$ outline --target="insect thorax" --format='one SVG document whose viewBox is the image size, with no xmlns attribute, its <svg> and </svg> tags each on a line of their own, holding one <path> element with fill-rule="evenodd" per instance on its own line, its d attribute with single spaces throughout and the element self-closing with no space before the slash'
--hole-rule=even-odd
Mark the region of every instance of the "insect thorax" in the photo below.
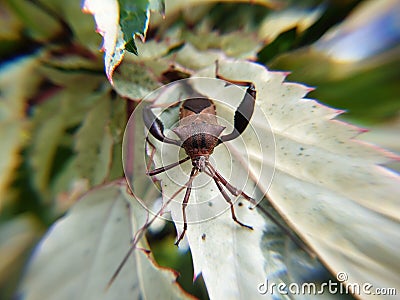
<svg viewBox="0 0 400 300">
<path fill-rule="evenodd" d="M 178 136 L 182 142 L 182 146 L 185 150 L 188 155 L 192 160 L 199 156 L 203 156 L 208 157 L 213 151 L 219 140 L 219 136 L 220 136 L 225 127 L 214 123 L 210 123 L 209 120 L 204 120 L 205 115 L 194 115 L 181 120 L 180 125 L 173 130 Z"/>
</svg>

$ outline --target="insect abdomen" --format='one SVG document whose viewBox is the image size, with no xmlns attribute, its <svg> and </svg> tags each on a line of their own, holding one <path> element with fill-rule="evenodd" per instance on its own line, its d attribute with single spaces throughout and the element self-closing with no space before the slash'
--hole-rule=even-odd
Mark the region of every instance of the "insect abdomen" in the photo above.
<svg viewBox="0 0 400 300">
<path fill-rule="evenodd" d="M 204 133 L 201 133 L 194 135 L 185 140 L 182 146 L 185 150 L 188 156 L 192 158 L 192 159 L 198 156 L 204 156 L 208 157 L 213 151 L 218 142 L 218 137 L 208 134 Z"/>
</svg>

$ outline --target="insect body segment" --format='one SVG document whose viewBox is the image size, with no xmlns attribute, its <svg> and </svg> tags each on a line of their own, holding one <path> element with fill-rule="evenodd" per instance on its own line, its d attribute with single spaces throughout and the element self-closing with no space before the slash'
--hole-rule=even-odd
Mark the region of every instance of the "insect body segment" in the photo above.
<svg viewBox="0 0 400 300">
<path fill-rule="evenodd" d="M 179 119 L 179 125 L 172 131 L 178 136 L 179 140 L 170 139 L 164 135 L 164 128 L 162 122 L 152 112 L 150 107 L 143 109 L 143 120 L 150 133 L 159 141 L 167 143 L 174 144 L 183 148 L 188 156 L 178 162 L 147 172 L 150 176 L 155 175 L 170 169 L 190 159 L 192 162 L 192 169 L 189 180 L 185 185 L 186 190 L 182 205 L 182 210 L 184 225 L 183 230 L 176 243 L 177 246 L 184 236 L 187 226 L 186 214 L 185 210 L 188 203 L 192 187 L 193 179 L 201 172 L 203 172 L 212 178 L 217 186 L 223 197 L 227 201 L 230 206 L 232 218 L 235 222 L 244 227 L 251 229 L 251 227 L 240 222 L 236 217 L 233 204 L 225 189 L 235 196 L 240 195 L 254 204 L 256 201 L 243 192 L 233 187 L 209 162 L 209 157 L 213 152 L 214 148 L 221 143 L 235 139 L 242 134 L 247 127 L 254 111 L 256 91 L 253 84 L 248 84 L 248 89 L 234 116 L 234 129 L 230 134 L 220 136 L 226 128 L 218 124 L 215 105 L 212 100 L 205 97 L 198 97 L 185 100 L 181 105 Z"/>
<path fill-rule="evenodd" d="M 185 150 L 189 157 L 193 160 L 200 156 L 204 156 L 208 158 L 213 151 L 216 145 L 218 144 L 220 135 L 225 128 L 217 123 L 216 111 L 215 104 L 210 99 L 204 98 L 195 98 L 184 101 L 180 110 L 180 117 L 179 126 L 173 130 L 183 142 L 182 146 Z"/>
</svg>

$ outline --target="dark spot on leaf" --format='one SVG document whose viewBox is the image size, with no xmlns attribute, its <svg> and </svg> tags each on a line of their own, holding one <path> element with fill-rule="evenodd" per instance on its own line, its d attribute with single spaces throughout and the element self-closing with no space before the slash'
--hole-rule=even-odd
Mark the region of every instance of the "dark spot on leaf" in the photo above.
<svg viewBox="0 0 400 300">
<path fill-rule="evenodd" d="M 213 206 L 213 203 L 212 202 L 208 202 L 208 206 L 211 207 Z"/>
<path fill-rule="evenodd" d="M 239 207 L 243 206 L 243 204 L 244 203 L 240 202 L 238 204 Z"/>
<path fill-rule="evenodd" d="M 201 237 L 203 241 L 206 239 L 206 234 L 204 232 Z"/>
</svg>

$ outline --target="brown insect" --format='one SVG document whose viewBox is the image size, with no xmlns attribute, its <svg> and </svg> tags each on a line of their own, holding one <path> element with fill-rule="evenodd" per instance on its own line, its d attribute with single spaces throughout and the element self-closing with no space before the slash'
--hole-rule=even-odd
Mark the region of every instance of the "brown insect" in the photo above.
<svg viewBox="0 0 400 300">
<path fill-rule="evenodd" d="M 239 221 L 236 216 L 233 203 L 225 189 L 235 196 L 241 196 L 253 204 L 258 205 L 256 201 L 244 192 L 238 189 L 228 182 L 208 161 L 215 148 L 222 143 L 230 141 L 240 136 L 248 126 L 255 108 L 256 91 L 253 83 L 227 80 L 217 74 L 218 79 L 224 79 L 229 84 L 247 86 L 246 92 L 234 115 L 234 128 L 231 133 L 222 135 L 225 127 L 218 124 L 216 108 L 212 100 L 203 96 L 193 98 L 183 101 L 180 108 L 179 125 L 172 131 L 179 137 L 179 141 L 165 136 L 163 123 L 153 114 L 151 105 L 143 109 L 143 121 L 149 132 L 153 136 L 160 141 L 182 147 L 188 156 L 176 162 L 147 172 L 147 175 L 152 176 L 159 174 L 175 167 L 189 160 L 193 163 L 189 179 L 169 200 L 173 198 L 184 189 L 186 190 L 182 204 L 182 211 L 184 223 L 184 227 L 175 244 L 178 245 L 183 238 L 187 229 L 186 208 L 190 197 L 193 179 L 199 174 L 203 172 L 212 178 L 224 198 L 229 204 L 233 220 L 240 225 L 249 229 L 254 228 Z M 266 215 L 301 248 L 315 258 L 313 251 L 289 229 L 279 221 L 276 217 L 263 207 L 257 206 Z M 130 249 L 120 264 L 109 282 L 107 288 L 111 285 L 134 249 L 145 229 L 161 214 L 162 208 L 159 213 L 136 233 Z M 218 74 L 218 63 L 216 73 Z"/>
<path fill-rule="evenodd" d="M 189 179 L 185 185 L 186 191 L 182 205 L 182 210 L 184 225 L 182 233 L 178 238 L 175 244 L 178 245 L 183 238 L 187 229 L 186 210 L 192 187 L 192 183 L 194 179 L 199 173 L 203 172 L 212 178 L 225 200 L 229 203 L 233 220 L 240 225 L 247 228 L 252 229 L 252 227 L 240 222 L 236 217 L 233 203 L 225 189 L 235 196 L 241 195 L 246 199 L 255 204 L 256 201 L 242 191 L 233 186 L 213 167 L 209 161 L 209 157 L 213 152 L 215 147 L 224 142 L 230 141 L 240 136 L 247 127 L 254 111 L 256 92 L 254 84 L 245 82 L 234 82 L 230 81 L 230 83 L 248 86 L 244 96 L 234 115 L 234 128 L 232 132 L 222 136 L 225 127 L 218 124 L 216 114 L 216 109 L 215 105 L 211 99 L 204 97 L 198 97 L 185 100 L 180 107 L 179 124 L 173 131 L 179 138 L 179 141 L 169 138 L 164 135 L 164 128 L 162 123 L 153 113 L 150 107 L 146 107 L 143 111 L 143 120 L 150 133 L 157 139 L 162 142 L 172 144 L 181 147 L 185 150 L 187 157 L 175 163 L 146 172 L 149 176 L 153 176 L 175 167 L 189 160 L 192 162 L 192 168 Z"/>
</svg>

